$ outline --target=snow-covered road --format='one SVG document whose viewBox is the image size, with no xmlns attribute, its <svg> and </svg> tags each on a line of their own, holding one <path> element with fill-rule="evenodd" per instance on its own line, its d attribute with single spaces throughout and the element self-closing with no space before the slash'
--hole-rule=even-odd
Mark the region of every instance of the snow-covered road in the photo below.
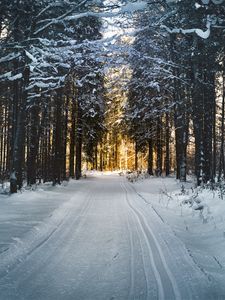
<svg viewBox="0 0 225 300">
<path fill-rule="evenodd" d="M 223 299 L 214 286 L 213 280 L 207 277 L 195 263 L 183 244 L 157 212 L 138 195 L 132 185 L 127 182 L 125 178 L 117 175 L 101 176 L 87 178 L 78 190 L 74 184 L 74 194 L 69 188 L 69 193 L 64 195 L 66 201 L 55 210 L 51 216 L 28 232 L 17 244 L 0 254 L 0 300 L 50 300 L 54 299 L 65 300 L 74 300 L 151 299 L 163 299 L 167 300 L 180 299 L 184 300 L 193 299 Z"/>
</svg>

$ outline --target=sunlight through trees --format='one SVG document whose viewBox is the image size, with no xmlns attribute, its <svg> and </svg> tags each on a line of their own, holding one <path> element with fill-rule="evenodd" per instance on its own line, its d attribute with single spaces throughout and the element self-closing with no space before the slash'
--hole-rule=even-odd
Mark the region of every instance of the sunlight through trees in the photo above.
<svg viewBox="0 0 225 300">
<path fill-rule="evenodd" d="M 10 190 L 13 194 L 25 184 L 32 185 L 42 181 L 51 181 L 55 184 L 60 184 L 62 180 L 73 178 L 79 179 L 82 175 L 82 169 L 88 168 L 103 170 L 146 170 L 151 175 L 169 175 L 174 170 L 178 179 L 185 182 L 187 173 L 195 174 L 198 185 L 223 178 L 225 170 L 224 155 L 224 39 L 225 21 L 224 0 L 202 1 L 96 1 L 54 1 L 2 0 L 0 16 L 0 126 L 0 175 L 2 183 L 10 181 Z"/>
</svg>

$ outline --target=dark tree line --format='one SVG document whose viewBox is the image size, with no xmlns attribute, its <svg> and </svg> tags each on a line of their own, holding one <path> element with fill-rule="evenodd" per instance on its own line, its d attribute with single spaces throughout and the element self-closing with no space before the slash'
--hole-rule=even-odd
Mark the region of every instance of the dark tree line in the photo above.
<svg viewBox="0 0 225 300">
<path fill-rule="evenodd" d="M 81 175 L 82 150 L 84 150 L 90 158 L 101 136 L 102 128 L 101 121 L 104 111 L 102 66 L 94 54 L 98 50 L 96 45 L 91 47 L 89 42 L 99 40 L 101 36 L 100 31 L 101 23 L 98 17 L 90 16 L 82 16 L 83 12 L 95 10 L 95 1 L 45 1 L 14 0 L 10 1 L 2 1 L 0 16 L 0 72 L 0 86 L 1 90 L 0 97 L 0 127 L 1 182 L 10 179 L 10 192 L 14 193 L 23 186 L 24 179 L 28 185 L 32 185 L 39 181 L 52 181 L 55 185 L 70 177 L 79 179 Z"/>
<path fill-rule="evenodd" d="M 195 153 L 194 172 L 197 178 L 198 185 L 215 179 L 217 174 L 220 179 L 224 172 L 224 74 L 225 58 L 224 54 L 225 20 L 225 7 L 223 1 L 184 1 L 153 2 L 149 7 L 149 12 L 137 17 L 136 26 L 141 29 L 136 36 L 130 61 L 133 72 L 130 88 L 129 98 L 125 112 L 125 116 L 131 136 L 137 144 L 137 150 L 141 151 L 142 144 L 148 148 L 149 155 L 148 164 L 148 172 L 153 175 L 153 167 L 157 175 L 161 174 L 163 169 L 168 176 L 171 166 L 171 153 L 175 158 L 176 178 L 185 181 L 188 167 L 187 162 L 187 149 L 193 139 L 195 143 L 191 146 Z M 170 147 L 175 143 L 175 155 Z M 174 142 L 169 135 L 174 132 Z M 153 162 L 153 152 L 155 157 Z"/>
</svg>

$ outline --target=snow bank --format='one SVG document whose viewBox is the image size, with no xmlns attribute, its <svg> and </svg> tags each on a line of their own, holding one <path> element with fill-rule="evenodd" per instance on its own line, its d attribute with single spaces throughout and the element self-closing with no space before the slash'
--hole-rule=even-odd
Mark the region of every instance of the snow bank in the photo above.
<svg viewBox="0 0 225 300">
<path fill-rule="evenodd" d="M 224 286 L 225 278 L 225 254 L 224 250 L 225 246 L 225 201 L 220 191 L 200 188 L 195 189 L 194 184 L 190 181 L 184 184 L 177 181 L 173 178 L 152 178 L 140 181 L 133 184 L 134 188 L 140 196 L 140 200 L 145 201 L 150 204 L 159 216 L 171 227 L 174 232 L 182 241 L 185 245 L 189 254 L 193 259 L 196 264 L 210 280 L 214 279 L 219 287 Z"/>
<path fill-rule="evenodd" d="M 0 195 L 0 253 L 1 257 L 0 266 L 1 271 L 3 268 L 3 261 L 12 260 L 12 256 L 17 257 L 18 255 L 17 250 L 24 251 L 29 246 L 23 242 L 26 236 L 26 241 L 34 242 L 38 239 L 39 231 L 42 235 L 44 231 L 46 234 L 55 228 L 58 222 L 63 218 L 63 214 L 68 210 L 69 202 L 74 196 L 74 188 L 78 193 L 84 182 L 82 181 L 78 184 L 75 180 L 68 183 L 66 182 L 59 186 L 54 187 L 49 183 L 38 186 L 36 190 L 24 190 L 20 193 L 15 194 L 10 196 L 6 195 Z M 3 258 L 3 253 L 7 253 L 7 255 Z M 24 247 L 20 247 L 22 243 Z"/>
</svg>

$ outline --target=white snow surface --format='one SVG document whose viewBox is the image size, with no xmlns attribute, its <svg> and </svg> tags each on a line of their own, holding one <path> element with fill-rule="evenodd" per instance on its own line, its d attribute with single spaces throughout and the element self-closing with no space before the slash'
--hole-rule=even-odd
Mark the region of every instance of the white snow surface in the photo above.
<svg viewBox="0 0 225 300">
<path fill-rule="evenodd" d="M 190 182 L 181 193 L 181 184 L 172 178 L 162 179 L 151 178 L 132 184 L 123 176 L 113 173 L 104 174 L 94 173 L 78 182 L 73 181 L 56 188 L 44 184 L 35 191 L 28 191 L 12 196 L 0 196 L 0 300 L 35 300 L 66 299 L 70 300 L 131 299 L 163 299 L 167 300 L 180 299 L 184 300 L 189 299 L 225 299 L 225 253 L 225 228 L 224 223 L 225 209 L 224 200 L 220 199 L 217 194 L 206 190 L 200 193 L 196 197 L 192 195 Z M 200 201 L 195 201 L 195 205 L 202 205 L 204 210 L 197 210 L 188 201 L 194 197 Z"/>
</svg>

